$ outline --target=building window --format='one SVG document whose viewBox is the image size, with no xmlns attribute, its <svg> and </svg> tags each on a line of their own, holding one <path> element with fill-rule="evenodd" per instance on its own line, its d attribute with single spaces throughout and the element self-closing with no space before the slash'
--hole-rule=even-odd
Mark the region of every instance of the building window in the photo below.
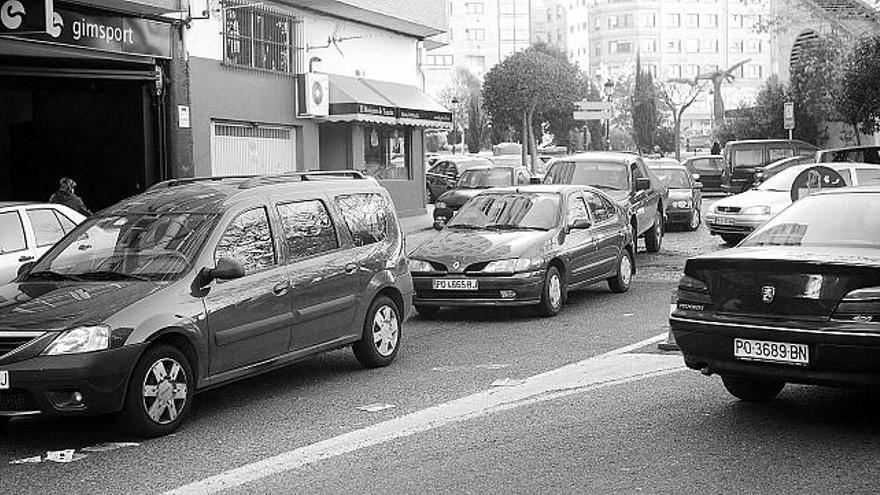
<svg viewBox="0 0 880 495">
<path fill-rule="evenodd" d="M 466 58 L 467 67 L 476 72 L 481 73 L 485 69 L 486 61 L 486 57 L 481 55 L 467 55 Z"/>
<path fill-rule="evenodd" d="M 657 39 L 644 39 L 641 43 L 641 53 L 657 53 Z"/>
<path fill-rule="evenodd" d="M 699 40 L 697 39 L 689 39 L 687 40 L 686 41 L 686 47 L 685 49 L 687 53 L 698 53 L 699 51 Z"/>
<path fill-rule="evenodd" d="M 699 14 L 686 14 L 685 19 L 685 23 L 686 27 L 692 28 L 696 28 L 700 26 L 699 19 Z"/>
<path fill-rule="evenodd" d="M 609 44 L 609 54 L 626 53 L 631 53 L 633 50 L 633 46 L 631 41 L 610 41 Z"/>
<path fill-rule="evenodd" d="M 762 44 L 761 40 L 754 40 L 754 39 L 748 41 L 748 45 L 747 45 L 749 53 L 761 53 L 762 49 Z"/>
<path fill-rule="evenodd" d="M 465 5 L 467 14 L 484 14 L 484 4 L 482 3 L 472 2 L 474 3 L 466 3 Z"/>
<path fill-rule="evenodd" d="M 680 27 L 680 15 L 676 13 L 667 14 L 666 19 L 666 27 Z"/>
<path fill-rule="evenodd" d="M 454 65 L 454 59 L 453 55 L 426 55 L 426 65 L 431 66 L 450 66 Z"/>
<path fill-rule="evenodd" d="M 687 66 L 687 71 L 686 73 L 687 77 L 696 77 L 699 73 L 699 65 L 691 64 Z"/>
<path fill-rule="evenodd" d="M 666 78 L 682 78 L 682 69 L 681 65 L 667 65 L 666 68 Z"/>
<path fill-rule="evenodd" d="M 222 3 L 223 9 L 223 37 L 224 63 L 234 66 L 286 74 L 304 73 L 302 61 L 304 49 L 302 38 L 302 19 L 271 11 L 261 5 L 233 0 L 226 0 Z"/>
<path fill-rule="evenodd" d="M 383 180 L 406 180 L 411 179 L 411 130 L 379 125 L 364 127 L 364 152 L 365 174 Z"/>
<path fill-rule="evenodd" d="M 598 43 L 594 43 L 594 48 L 593 52 L 594 56 L 601 56 L 601 43 L 600 43 L 596 42 Z"/>
<path fill-rule="evenodd" d="M 482 41 L 486 39 L 485 29 L 479 28 L 465 29 L 466 34 L 466 38 L 471 41 Z"/>
<path fill-rule="evenodd" d="M 708 14 L 703 16 L 703 23 L 704 27 L 715 28 L 718 24 L 718 18 L 717 14 Z"/>
<path fill-rule="evenodd" d="M 650 13 L 642 13 L 642 27 L 656 27 L 656 14 L 652 12 Z"/>
<path fill-rule="evenodd" d="M 762 79 L 762 65 L 753 64 L 748 66 L 748 72 L 747 77 L 757 79 Z"/>
<path fill-rule="evenodd" d="M 601 26 L 601 23 L 599 18 L 597 16 L 594 20 L 594 31 L 599 31 Z"/>
<path fill-rule="evenodd" d="M 704 39 L 701 44 L 700 51 L 704 53 L 718 53 L 718 49 L 719 43 L 717 39 Z"/>
<path fill-rule="evenodd" d="M 680 53 L 681 49 L 681 41 L 676 39 L 674 40 L 667 40 L 666 45 L 666 53 Z"/>
<path fill-rule="evenodd" d="M 730 26 L 730 27 L 741 28 L 742 28 L 744 24 L 743 19 L 744 16 L 739 14 L 734 14 L 731 19 Z"/>
<path fill-rule="evenodd" d="M 744 49 L 744 42 L 741 40 L 734 40 L 731 45 L 730 51 L 736 53 L 743 53 Z"/>
</svg>

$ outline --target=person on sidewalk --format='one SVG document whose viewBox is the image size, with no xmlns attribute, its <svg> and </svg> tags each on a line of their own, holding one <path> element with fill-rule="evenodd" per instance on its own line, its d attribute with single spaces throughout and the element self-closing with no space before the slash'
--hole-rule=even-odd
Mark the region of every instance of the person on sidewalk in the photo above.
<svg viewBox="0 0 880 495">
<path fill-rule="evenodd" d="M 64 205 L 86 216 L 92 215 L 92 213 L 85 205 L 82 199 L 75 194 L 76 182 L 71 179 L 66 177 L 62 177 L 59 182 L 59 188 L 49 198 L 49 203 L 55 203 Z"/>
</svg>

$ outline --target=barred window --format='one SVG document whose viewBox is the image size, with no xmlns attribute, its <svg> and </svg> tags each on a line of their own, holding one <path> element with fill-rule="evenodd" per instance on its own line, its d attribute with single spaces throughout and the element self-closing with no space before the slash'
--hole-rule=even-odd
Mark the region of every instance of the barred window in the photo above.
<svg viewBox="0 0 880 495">
<path fill-rule="evenodd" d="M 304 46 L 302 30 L 302 20 L 293 16 L 273 11 L 262 5 L 234 0 L 225 0 L 223 4 L 224 19 L 223 30 L 224 63 L 234 66 L 286 74 L 302 74 L 302 62 Z"/>
</svg>

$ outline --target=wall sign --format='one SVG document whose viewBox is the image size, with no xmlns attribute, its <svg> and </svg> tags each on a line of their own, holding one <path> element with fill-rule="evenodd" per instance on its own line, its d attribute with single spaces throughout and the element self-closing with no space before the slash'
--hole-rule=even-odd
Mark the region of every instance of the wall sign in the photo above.
<svg viewBox="0 0 880 495">
<path fill-rule="evenodd" d="M 48 33 L 53 24 L 53 0 L 0 0 L 0 34 L 15 34 Z"/>
<path fill-rule="evenodd" d="M 71 46 L 83 47 L 119 53 L 153 56 L 163 58 L 171 58 L 171 24 L 141 18 L 116 15 L 100 15 L 79 12 L 66 8 L 55 8 L 52 24 L 46 33 L 25 35 L 24 38 Z"/>
<path fill-rule="evenodd" d="M 191 127 L 190 114 L 190 107 L 187 105 L 178 105 L 178 126 L 182 129 Z"/>
</svg>

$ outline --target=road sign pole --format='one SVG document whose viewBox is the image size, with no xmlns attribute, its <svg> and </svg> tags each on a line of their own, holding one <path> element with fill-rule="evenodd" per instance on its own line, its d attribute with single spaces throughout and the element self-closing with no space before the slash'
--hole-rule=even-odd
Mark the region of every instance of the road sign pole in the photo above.
<svg viewBox="0 0 880 495">
<path fill-rule="evenodd" d="M 793 130 L 791 129 L 788 130 L 789 136 L 789 140 L 793 140 Z"/>
</svg>

